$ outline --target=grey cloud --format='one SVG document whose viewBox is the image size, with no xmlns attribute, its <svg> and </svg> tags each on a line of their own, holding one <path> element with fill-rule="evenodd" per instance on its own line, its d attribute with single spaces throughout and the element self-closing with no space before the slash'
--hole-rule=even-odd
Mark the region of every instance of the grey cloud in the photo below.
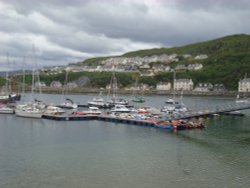
<svg viewBox="0 0 250 188">
<path fill-rule="evenodd" d="M 103 56 L 122 53 L 132 50 L 137 50 L 142 48 L 159 47 L 167 47 L 176 46 L 207 40 L 226 35 L 238 33 L 249 33 L 250 29 L 248 22 L 250 15 L 249 11 L 250 7 L 250 2 L 246 0 L 240 0 L 236 1 L 228 0 L 208 0 L 204 1 L 198 0 L 183 0 L 149 1 L 151 0 L 139 1 L 125 0 L 121 1 L 111 0 L 113 1 L 89 0 L 85 1 L 79 0 L 67 1 L 69 0 L 58 0 L 52 1 L 46 0 L 40 1 L 20 0 L 0 1 L 0 4 L 8 4 L 12 12 L 8 14 L 4 12 L 0 13 L 0 42 L 3 47 L 0 55 L 4 56 L 7 50 L 16 56 L 22 58 L 23 54 L 27 54 L 30 50 L 32 43 L 36 43 L 41 53 L 39 57 L 44 64 L 64 63 L 65 65 L 68 61 L 79 60 L 98 55 Z"/>
</svg>

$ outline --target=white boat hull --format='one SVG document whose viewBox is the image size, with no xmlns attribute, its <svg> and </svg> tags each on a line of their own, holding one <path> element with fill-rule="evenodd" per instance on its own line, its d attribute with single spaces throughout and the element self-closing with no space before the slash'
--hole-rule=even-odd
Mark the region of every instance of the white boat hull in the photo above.
<svg viewBox="0 0 250 188">
<path fill-rule="evenodd" d="M 16 110 L 16 116 L 22 117 L 33 118 L 42 118 L 43 113 L 39 111 L 30 111 Z"/>
<path fill-rule="evenodd" d="M 14 112 L 14 110 L 10 109 L 0 109 L 0 114 L 13 114 Z"/>
</svg>

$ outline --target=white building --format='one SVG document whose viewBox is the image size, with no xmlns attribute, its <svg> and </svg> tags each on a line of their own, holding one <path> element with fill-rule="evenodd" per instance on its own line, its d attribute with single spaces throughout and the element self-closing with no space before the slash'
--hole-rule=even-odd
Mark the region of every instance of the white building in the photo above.
<svg viewBox="0 0 250 188">
<path fill-rule="evenodd" d="M 201 64 L 189 64 L 187 67 L 188 70 L 199 70 L 203 68 L 203 65 Z"/>
<path fill-rule="evenodd" d="M 171 90 L 171 83 L 170 82 L 164 83 L 161 82 L 156 85 L 156 90 Z"/>
<path fill-rule="evenodd" d="M 174 80 L 174 90 L 180 91 L 181 90 L 185 91 L 189 91 L 193 90 L 193 83 L 192 79 L 178 79 Z"/>
<path fill-rule="evenodd" d="M 250 92 L 250 78 L 245 78 L 241 80 L 240 80 L 238 84 L 238 91 L 241 92 Z"/>
<path fill-rule="evenodd" d="M 61 82 L 57 81 L 52 81 L 50 85 L 50 87 L 55 88 L 61 88 L 62 86 Z"/>
<path fill-rule="evenodd" d="M 39 81 L 41 82 L 35 82 L 35 88 L 43 87 L 47 87 L 46 86 L 45 82 Z"/>
<path fill-rule="evenodd" d="M 207 58 L 209 57 L 205 54 L 199 54 L 201 55 L 197 55 L 195 58 L 195 60 L 202 60 Z"/>
<path fill-rule="evenodd" d="M 66 84 L 66 88 L 69 89 L 73 89 L 78 87 L 78 85 L 74 82 L 69 82 Z"/>
<path fill-rule="evenodd" d="M 195 87 L 194 91 L 201 92 L 208 92 L 213 90 L 213 85 L 210 83 L 200 83 Z"/>
</svg>

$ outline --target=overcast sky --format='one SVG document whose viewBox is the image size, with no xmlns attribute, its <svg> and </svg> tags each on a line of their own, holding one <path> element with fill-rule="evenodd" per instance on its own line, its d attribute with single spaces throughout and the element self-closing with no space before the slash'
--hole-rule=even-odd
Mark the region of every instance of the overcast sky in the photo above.
<svg viewBox="0 0 250 188">
<path fill-rule="evenodd" d="M 53 65 L 65 65 L 69 63 L 81 61 L 87 58 L 99 56 L 120 55 L 126 52 L 157 47 L 168 47 L 179 46 L 191 43 L 208 40 L 231 34 L 243 33 L 250 34 L 250 0 L 0 0 L 0 55 L 1 71 L 20 68 L 24 65 L 27 67 L 39 67 Z M 27 59 L 24 61 L 24 55 Z"/>
</svg>

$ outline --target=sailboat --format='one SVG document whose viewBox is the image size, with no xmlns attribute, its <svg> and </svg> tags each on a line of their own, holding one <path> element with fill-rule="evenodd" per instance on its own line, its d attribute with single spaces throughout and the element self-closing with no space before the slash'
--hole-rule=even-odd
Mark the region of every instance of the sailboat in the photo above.
<svg viewBox="0 0 250 188">
<path fill-rule="evenodd" d="M 93 107 L 103 108 L 107 108 L 109 106 L 105 101 L 102 96 L 102 92 L 100 92 L 99 96 L 94 98 L 93 99 L 92 101 L 88 101 L 88 106 Z"/>
<path fill-rule="evenodd" d="M 6 80 L 5 84 L 5 88 L 2 91 L 0 95 L 0 103 L 6 103 L 4 104 L 8 103 L 18 101 L 21 99 L 21 95 L 17 93 L 12 92 L 11 89 L 11 85 L 10 81 L 11 81 L 9 78 L 9 73 L 10 72 L 6 71 L 5 80 Z M 7 53 L 7 63 L 9 66 L 9 57 Z"/>
<path fill-rule="evenodd" d="M 239 94 L 237 94 L 235 102 L 238 103 L 249 103 L 250 102 L 249 98 L 243 97 L 245 98 L 240 98 Z"/>
<path fill-rule="evenodd" d="M 38 83 L 40 83 L 39 72 L 39 70 L 35 71 L 34 67 L 32 73 L 32 77 L 31 92 L 30 101 L 26 103 L 17 105 L 15 111 L 16 116 L 22 117 L 33 118 L 41 118 L 45 110 L 46 106 L 46 104 L 39 100 L 35 99 L 34 98 L 35 81 L 35 76 L 37 79 Z M 41 93 L 41 89 L 39 86 L 39 93 Z M 35 61 L 35 56 L 33 56 L 35 63 L 37 62 Z M 25 78 L 23 78 L 23 80 L 24 82 Z M 34 48 L 33 46 L 33 50 L 34 52 Z"/>
<path fill-rule="evenodd" d="M 122 105 L 128 105 L 129 103 L 128 101 L 122 98 L 117 98 L 117 87 L 118 89 L 117 83 L 117 79 L 115 75 L 115 72 L 113 72 L 112 77 L 110 82 L 109 95 L 111 91 L 112 93 L 112 98 L 107 102 L 109 106 Z"/>
<path fill-rule="evenodd" d="M 143 95 L 139 95 L 135 93 L 137 92 L 135 90 L 137 90 L 138 86 L 138 79 L 137 78 L 135 84 L 134 88 L 135 86 L 134 91 L 133 93 L 134 97 L 132 100 L 133 102 L 140 103 L 144 103 L 145 101 L 145 97 L 144 99 Z"/>
<path fill-rule="evenodd" d="M 57 107 L 68 109 L 77 109 L 78 107 L 79 106 L 75 103 L 74 102 L 74 101 L 68 98 L 66 98 L 65 97 L 64 102 L 63 102 Z M 68 82 L 68 70 L 66 70 L 65 79 L 65 81 L 62 93 L 62 100 L 65 96 L 66 90 L 66 86 Z"/>
<path fill-rule="evenodd" d="M 30 102 L 24 104 L 20 104 L 16 106 L 16 108 L 15 112 L 16 116 L 22 117 L 33 118 L 41 118 L 45 110 L 46 106 L 43 102 L 35 99 L 33 99 L 34 89 L 34 82 L 35 72 L 33 69 L 32 74 L 32 80 L 31 97 Z"/>
<path fill-rule="evenodd" d="M 176 76 L 174 71 L 173 78 L 173 98 L 169 98 L 165 100 L 166 107 L 165 105 L 161 110 L 161 111 L 166 113 L 168 114 L 177 113 L 186 112 L 187 110 L 187 108 L 182 101 L 180 104 L 179 102 L 175 100 L 175 90 L 174 85 L 176 80 L 175 76 Z M 182 90 L 181 97 L 181 101 L 183 97 L 183 92 Z"/>
</svg>

